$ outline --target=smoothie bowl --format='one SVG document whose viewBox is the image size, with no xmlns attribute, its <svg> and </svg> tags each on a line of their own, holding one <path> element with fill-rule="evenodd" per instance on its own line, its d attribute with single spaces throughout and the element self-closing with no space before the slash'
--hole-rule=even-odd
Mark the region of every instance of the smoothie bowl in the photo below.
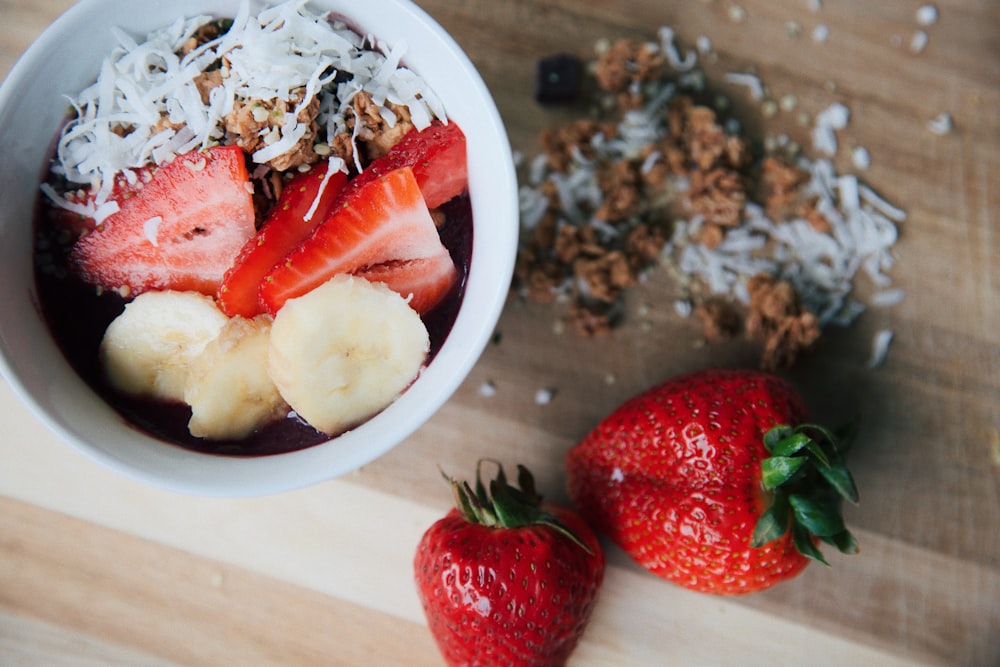
<svg viewBox="0 0 1000 667">
<path fill-rule="evenodd" d="M 275 493 L 312 484 L 355 470 L 402 442 L 443 405 L 471 370 L 493 332 L 509 286 L 517 244 L 517 192 L 511 152 L 497 109 L 474 68 L 453 40 L 419 8 L 404 0 L 282 2 L 186 0 L 135 4 L 117 0 L 83 0 L 58 19 L 24 54 L 0 88 L 0 182 L 6 203 L 0 212 L 0 299 L 0 372 L 39 420 L 81 453 L 131 478 L 178 492 L 223 497 Z"/>
</svg>

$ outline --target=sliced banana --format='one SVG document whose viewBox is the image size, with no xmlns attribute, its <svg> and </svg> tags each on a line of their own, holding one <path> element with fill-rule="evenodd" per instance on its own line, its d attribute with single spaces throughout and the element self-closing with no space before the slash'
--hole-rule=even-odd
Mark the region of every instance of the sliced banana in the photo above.
<svg viewBox="0 0 1000 667">
<path fill-rule="evenodd" d="M 237 439 L 245 437 L 262 425 L 285 416 L 288 408 L 268 372 L 269 338 L 272 321 L 269 316 L 264 315 L 251 319 L 236 317 L 228 321 L 218 334 L 191 363 L 183 398 L 193 410 L 188 429 L 192 436 L 211 439 Z"/>
<path fill-rule="evenodd" d="M 113 386 L 126 394 L 170 401 L 183 401 L 185 385 L 191 360 L 201 353 L 207 344 L 217 336 L 228 319 L 208 296 L 193 292 L 165 291 L 150 291 L 137 296 L 108 327 L 100 345 L 99 353 L 107 377 Z"/>
<path fill-rule="evenodd" d="M 424 363 L 429 349 L 429 335 L 419 316 L 402 297 L 382 284 L 351 276 L 338 276 L 301 297 L 289 300 L 276 315 L 272 326 L 269 366 L 271 376 L 285 400 L 298 415 L 319 431 L 333 435 L 352 427 L 387 407 L 415 379 Z"/>
</svg>

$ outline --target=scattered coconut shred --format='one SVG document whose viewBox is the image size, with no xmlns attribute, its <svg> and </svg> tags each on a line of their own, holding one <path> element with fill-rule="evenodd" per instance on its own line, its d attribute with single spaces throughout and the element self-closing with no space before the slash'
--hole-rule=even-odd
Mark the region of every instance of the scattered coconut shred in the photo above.
<svg viewBox="0 0 1000 667">
<path fill-rule="evenodd" d="M 720 121 L 716 108 L 699 101 L 708 97 L 696 50 L 680 54 L 671 28 L 662 28 L 653 42 L 623 40 L 603 46 L 588 71 L 596 84 L 596 106 L 604 112 L 542 132 L 543 153 L 521 165 L 520 209 L 523 232 L 514 285 L 519 294 L 534 301 L 568 303 L 567 326 L 586 336 L 607 333 L 622 320 L 624 292 L 656 265 L 667 267 L 684 296 L 673 306 L 680 316 L 700 316 L 706 338 L 712 341 L 747 335 L 761 344 L 763 368 L 787 367 L 816 342 L 825 325 L 849 326 L 867 307 L 854 295 L 854 280 L 860 271 L 877 289 L 868 305 L 885 307 L 898 303 L 903 295 L 886 273 L 895 263 L 891 251 L 906 213 L 886 201 L 854 175 L 837 173 L 830 158 L 837 152 L 837 133 L 849 124 L 849 108 L 837 102 L 817 115 L 812 135 L 815 152 L 823 157 L 811 159 L 791 150 L 788 138 L 769 138 L 764 156 L 753 156 L 734 119 Z M 757 97 L 765 88 L 753 74 L 733 73 L 726 78 Z M 871 364 L 882 363 L 892 333 L 879 332 Z M 867 165 L 867 153 L 857 158 Z"/>
<path fill-rule="evenodd" d="M 257 177 L 269 171 L 303 170 L 322 159 L 331 161 L 330 175 L 351 165 L 361 171 L 360 143 L 373 141 L 374 126 L 387 135 L 428 126 L 434 117 L 447 120 L 441 102 L 415 73 L 399 64 L 406 45 L 387 46 L 372 37 L 359 35 L 327 13 L 312 14 L 303 0 L 291 0 L 269 6 L 254 14 L 250 7 L 263 4 L 244 0 L 232 22 L 208 16 L 185 17 L 146 36 L 141 43 L 121 30 L 114 30 L 119 45 L 104 61 L 97 81 L 70 100 L 74 113 L 59 137 L 52 171 L 72 186 L 91 188 L 96 196 L 82 204 L 46 185 L 42 190 L 55 204 L 94 219 L 96 225 L 118 209 L 111 195 L 117 177 L 133 184 L 141 167 L 168 162 L 176 155 L 221 144 L 239 143 L 259 166 Z"/>
</svg>

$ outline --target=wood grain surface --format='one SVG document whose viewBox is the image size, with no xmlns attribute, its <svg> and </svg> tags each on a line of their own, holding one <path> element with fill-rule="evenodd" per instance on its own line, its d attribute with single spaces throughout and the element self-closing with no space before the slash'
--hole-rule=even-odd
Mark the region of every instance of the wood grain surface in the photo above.
<svg viewBox="0 0 1000 667">
<path fill-rule="evenodd" d="M 577 113 L 532 102 L 536 59 L 560 51 L 589 57 L 599 39 L 652 38 L 658 26 L 673 26 L 684 49 L 709 36 L 718 59 L 705 67 L 710 86 L 729 96 L 751 136 L 781 133 L 808 146 L 810 136 L 795 112 L 768 117 L 744 89 L 723 82 L 725 72 L 755 72 L 775 99 L 794 94 L 801 110 L 814 114 L 838 100 L 852 109 L 835 164 L 851 173 L 850 146 L 864 146 L 872 164 L 860 177 L 905 212 L 891 277 L 907 294 L 896 307 L 869 310 L 851 327 L 826 331 L 819 349 L 785 374 L 801 388 L 817 420 L 834 423 L 861 413 L 864 425 L 851 461 L 863 501 L 846 516 L 861 541 L 862 553 L 810 568 L 796 580 L 748 598 L 726 599 L 696 595 L 654 579 L 609 546 L 610 568 L 594 620 L 571 665 L 919 664 L 984 666 L 1000 664 L 1000 270 L 997 212 L 1000 201 L 1000 4 L 989 0 L 942 0 L 932 26 L 917 24 L 917 0 L 871 1 L 739 0 L 744 20 L 734 21 L 733 3 L 722 0 L 665 3 L 659 0 L 420 0 L 419 4 L 452 33 L 479 69 L 500 107 L 514 149 L 529 159 L 539 151 L 538 134 Z M 226 501 L 179 497 L 121 479 L 81 458 L 55 439 L 0 384 L 0 665 L 440 665 L 409 578 L 410 558 L 420 534 L 450 503 L 437 468 L 468 475 L 483 455 L 530 466 L 551 500 L 565 501 L 562 454 L 623 399 L 673 374 L 706 366 L 755 366 L 757 351 L 745 343 L 706 344 L 695 321 L 680 317 L 671 306 L 678 289 L 664 271 L 628 292 L 624 325 L 609 337 L 588 339 L 560 332 L 561 305 L 509 301 L 498 327 L 498 335 L 460 389 L 435 417 L 400 447 L 352 475 L 304 490 L 268 498 Z M 0 0 L 0 74 L 5 74 L 34 37 L 71 3 L 67 0 Z M 895 333 L 886 363 L 869 369 L 872 334 L 885 327 Z M 947 134 L 931 133 L 927 123 L 943 112 L 951 115 L 955 127 Z M 918 29 L 929 37 L 919 54 L 908 47 Z M 555 392 L 547 405 L 535 403 L 539 388 Z M 817 25 L 827 28 L 826 41 L 812 39 Z M 497 387 L 492 397 L 479 392 L 485 381 Z"/>
</svg>

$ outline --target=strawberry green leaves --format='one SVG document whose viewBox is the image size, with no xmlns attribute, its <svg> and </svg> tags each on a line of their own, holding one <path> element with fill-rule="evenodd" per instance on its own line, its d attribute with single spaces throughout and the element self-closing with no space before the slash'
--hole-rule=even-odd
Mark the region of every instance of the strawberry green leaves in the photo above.
<svg viewBox="0 0 1000 667">
<path fill-rule="evenodd" d="M 518 487 L 513 486 L 508 483 L 503 467 L 497 462 L 498 472 L 487 488 L 482 479 L 482 465 L 484 461 L 480 460 L 477 466 L 475 490 L 466 482 L 461 482 L 444 475 L 452 489 L 457 509 L 467 521 L 491 527 L 513 528 L 540 525 L 553 529 L 589 553 L 593 550 L 569 528 L 542 507 L 542 496 L 537 493 L 533 476 L 526 467 L 518 464 Z"/>
<path fill-rule="evenodd" d="M 773 504 L 760 516 L 751 543 L 758 547 L 777 539 L 791 529 L 795 546 L 803 555 L 828 565 L 816 544 L 817 538 L 848 554 L 858 553 L 859 548 L 855 539 L 845 526 L 839 510 L 843 499 L 857 504 L 859 497 L 855 483 L 845 464 L 844 454 L 855 432 L 854 425 L 835 433 L 820 426 L 805 424 L 794 427 L 778 426 L 765 433 L 763 441 L 771 456 L 761 463 L 761 480 L 764 488 L 773 494 Z"/>
</svg>

